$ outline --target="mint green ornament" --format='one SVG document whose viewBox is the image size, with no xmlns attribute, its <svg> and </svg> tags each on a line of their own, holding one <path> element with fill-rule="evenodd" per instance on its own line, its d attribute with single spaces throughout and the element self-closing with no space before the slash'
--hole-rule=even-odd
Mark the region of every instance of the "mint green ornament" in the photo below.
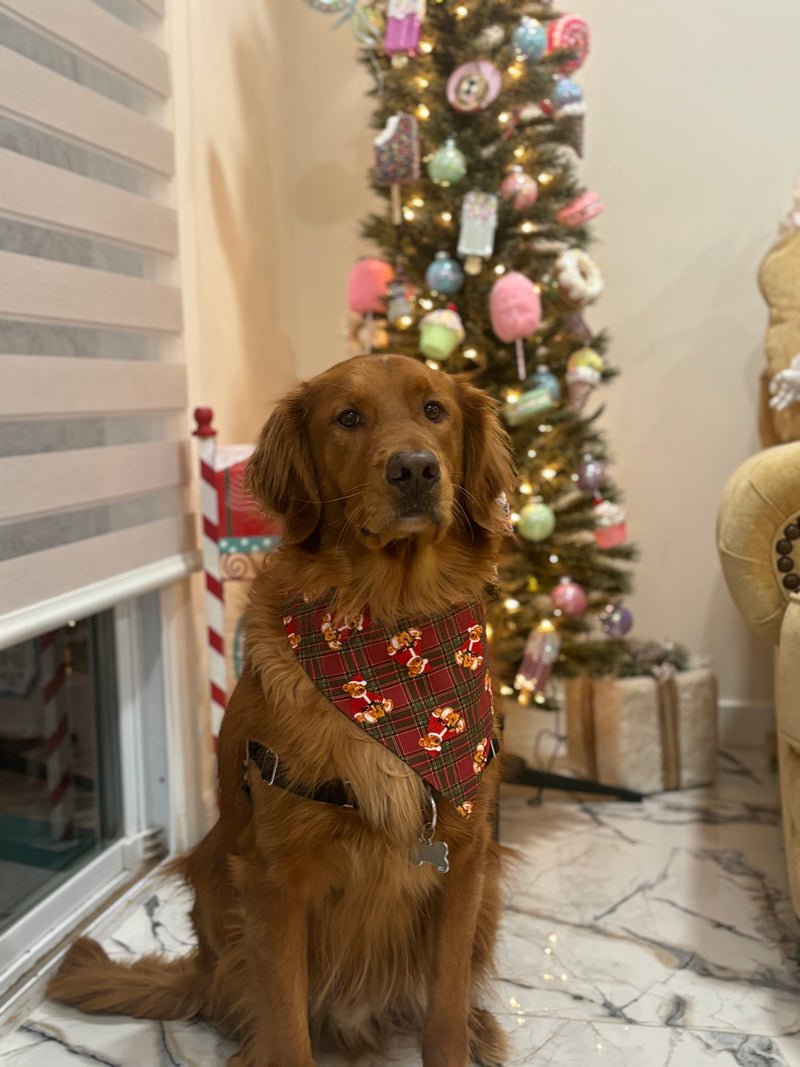
<svg viewBox="0 0 800 1067">
<path fill-rule="evenodd" d="M 434 153 L 427 165 L 428 175 L 435 184 L 448 186 L 461 180 L 467 173 L 466 157 L 456 146 L 454 137 L 450 137 Z"/>
<path fill-rule="evenodd" d="M 516 526 L 517 532 L 526 539 L 535 542 L 546 540 L 554 531 L 556 520 L 553 511 L 543 502 L 531 501 L 523 506 L 519 513 L 519 519 Z"/>
</svg>

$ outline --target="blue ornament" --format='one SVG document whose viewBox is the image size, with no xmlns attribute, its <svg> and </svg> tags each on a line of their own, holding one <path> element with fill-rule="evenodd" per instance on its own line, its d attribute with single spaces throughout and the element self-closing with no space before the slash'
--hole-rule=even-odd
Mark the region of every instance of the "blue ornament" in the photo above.
<svg viewBox="0 0 800 1067">
<path fill-rule="evenodd" d="M 450 257 L 449 253 L 445 251 L 439 251 L 426 270 L 425 281 L 426 285 L 430 290 L 447 295 L 457 294 L 462 288 L 464 283 L 464 273 L 458 261 Z"/>
<path fill-rule="evenodd" d="M 561 394 L 561 387 L 558 379 L 549 369 L 546 365 L 542 365 L 525 381 L 524 390 L 536 390 L 541 389 L 546 391 L 550 396 L 554 404 L 559 401 Z"/>
<path fill-rule="evenodd" d="M 524 16 L 520 24 L 513 33 L 511 39 L 511 44 L 519 58 L 535 62 L 541 59 L 547 50 L 547 34 L 541 23 L 528 16 Z"/>
<path fill-rule="evenodd" d="M 569 78 L 565 77 L 560 77 L 555 84 L 550 98 L 556 115 L 560 113 L 567 114 L 574 110 L 577 114 L 582 108 L 584 98 L 583 89 Z"/>
</svg>

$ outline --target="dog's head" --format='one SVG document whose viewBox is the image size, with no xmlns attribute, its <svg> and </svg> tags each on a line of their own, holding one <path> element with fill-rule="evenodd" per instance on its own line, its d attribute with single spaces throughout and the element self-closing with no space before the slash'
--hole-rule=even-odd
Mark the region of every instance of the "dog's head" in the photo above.
<svg viewBox="0 0 800 1067">
<path fill-rule="evenodd" d="M 247 488 L 266 510 L 285 518 L 285 543 L 326 542 L 345 544 L 352 538 L 375 550 L 402 539 L 417 538 L 430 543 L 442 539 L 453 526 L 466 527 L 474 537 L 481 532 L 500 533 L 503 519 L 496 497 L 511 483 L 511 468 L 505 435 L 498 422 L 495 400 L 466 382 L 404 356 L 359 356 L 337 365 L 297 388 L 278 404 L 264 429 L 247 471 Z"/>
</svg>

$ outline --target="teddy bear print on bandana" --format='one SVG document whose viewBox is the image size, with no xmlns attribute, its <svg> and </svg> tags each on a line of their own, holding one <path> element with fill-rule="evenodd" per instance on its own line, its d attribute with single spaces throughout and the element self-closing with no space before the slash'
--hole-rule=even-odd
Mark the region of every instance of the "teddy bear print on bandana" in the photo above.
<svg viewBox="0 0 800 1067">
<path fill-rule="evenodd" d="M 366 607 L 360 617 L 336 618 L 326 598 L 306 603 L 299 597 L 285 608 L 287 637 L 300 663 L 326 698 L 373 739 L 387 747 L 468 818 L 484 767 L 492 755 L 492 697 L 481 644 L 485 624 L 482 605 L 463 605 L 433 617 L 407 619 L 389 629 L 369 617 Z"/>
</svg>

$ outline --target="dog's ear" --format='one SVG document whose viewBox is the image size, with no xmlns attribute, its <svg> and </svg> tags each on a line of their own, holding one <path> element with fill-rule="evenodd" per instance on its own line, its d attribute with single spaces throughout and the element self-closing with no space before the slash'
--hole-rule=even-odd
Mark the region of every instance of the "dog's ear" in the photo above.
<svg viewBox="0 0 800 1067">
<path fill-rule="evenodd" d="M 503 532 L 505 519 L 497 497 L 511 489 L 514 477 L 514 470 L 511 458 L 509 439 L 499 420 L 499 404 L 488 394 L 470 384 L 464 377 L 456 376 L 455 381 L 464 422 L 463 454 L 464 458 L 463 486 L 461 504 L 473 524 L 485 530 L 498 534 Z"/>
<path fill-rule="evenodd" d="M 306 386 L 301 386 L 281 400 L 264 426 L 258 444 L 247 465 L 244 483 L 246 489 L 265 511 L 283 517 L 285 525 L 283 539 L 285 543 L 297 544 L 307 540 L 314 532 L 321 518 L 321 502 L 308 441 L 306 422 Z"/>
</svg>

